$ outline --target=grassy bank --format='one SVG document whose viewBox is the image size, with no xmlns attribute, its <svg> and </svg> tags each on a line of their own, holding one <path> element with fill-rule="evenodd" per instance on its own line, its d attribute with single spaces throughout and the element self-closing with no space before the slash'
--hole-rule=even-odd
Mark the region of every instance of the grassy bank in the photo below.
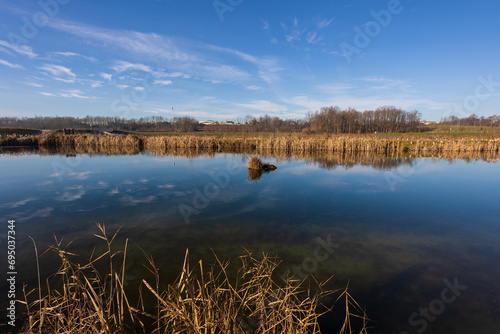
<svg viewBox="0 0 500 334">
<path fill-rule="evenodd" d="M 55 254 L 60 260 L 60 266 L 56 273 L 45 280 L 39 280 L 38 288 L 25 292 L 24 304 L 26 311 L 23 332 L 30 333 L 190 333 L 198 334 L 239 333 L 270 333 L 320 334 L 318 318 L 332 309 L 321 307 L 321 300 L 326 296 L 336 297 L 341 310 L 339 333 L 354 333 L 354 323 L 358 328 L 358 333 L 366 333 L 366 316 L 346 290 L 325 290 L 326 282 L 318 282 L 313 279 L 301 280 L 291 276 L 283 277 L 278 275 L 279 260 L 263 254 L 257 257 L 247 254 L 239 258 L 240 265 L 234 271 L 234 264 L 221 260 L 214 255 L 214 262 L 207 264 L 199 261 L 192 266 L 188 250 L 177 279 L 171 284 L 162 281 L 153 258 L 138 246 L 128 240 L 118 249 L 113 243 L 117 234 L 108 237 L 104 226 L 98 225 L 100 232 L 95 236 L 103 240 L 104 250 L 92 254 L 87 263 L 80 264 L 69 246 L 56 239 L 56 244 L 49 249 L 49 253 Z M 144 255 L 144 276 L 138 279 L 139 285 L 125 284 L 124 278 L 127 274 L 127 257 L 130 247 L 138 247 Z M 140 292 L 131 295 L 131 288 Z M 43 264 L 43 257 L 36 262 Z"/>
</svg>

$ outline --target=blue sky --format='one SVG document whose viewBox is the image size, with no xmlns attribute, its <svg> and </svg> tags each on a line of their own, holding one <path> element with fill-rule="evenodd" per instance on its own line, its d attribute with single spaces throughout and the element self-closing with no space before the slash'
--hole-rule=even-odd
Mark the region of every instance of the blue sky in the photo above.
<svg viewBox="0 0 500 334">
<path fill-rule="evenodd" d="M 364 110 L 389 105 L 420 111 L 426 120 L 437 120 L 453 114 L 462 117 L 475 113 L 480 116 L 499 114 L 500 90 L 500 23 L 500 3 L 496 1 L 354 0 L 323 1 L 199 0 L 105 0 L 54 0 L 28 1 L 0 0 L 0 116 L 115 116 L 128 118 L 158 115 L 170 117 L 172 105 L 176 116 L 190 116 L 200 119 L 233 120 L 248 115 L 257 116 L 267 114 L 284 118 L 303 118 L 307 112 L 333 105 Z"/>
</svg>

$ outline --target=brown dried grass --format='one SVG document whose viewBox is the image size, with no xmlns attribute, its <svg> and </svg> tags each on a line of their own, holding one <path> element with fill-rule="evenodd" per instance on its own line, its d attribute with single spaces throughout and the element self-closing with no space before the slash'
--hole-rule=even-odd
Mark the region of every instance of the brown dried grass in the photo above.
<svg viewBox="0 0 500 334">
<path fill-rule="evenodd" d="M 316 153 L 323 152 L 353 154 L 359 152 L 370 152 L 374 154 L 401 154 L 406 153 L 417 154 L 437 154 L 454 153 L 461 154 L 469 152 L 489 152 L 498 154 L 500 150 L 500 138 L 456 138 L 431 136 L 427 137 L 408 136 L 393 138 L 383 138 L 367 135 L 310 136 L 298 135 L 278 135 L 265 138 L 240 138 L 236 137 L 220 138 L 212 136 L 161 136 L 151 137 L 132 135 L 64 135 L 48 134 L 18 138 L 13 136 L 6 137 L 0 140 L 0 146 L 68 147 L 77 150 L 98 151 L 113 147 L 125 148 L 155 152 L 163 152 L 175 150 L 206 150 L 216 152 L 231 150 L 245 150 L 254 149 L 261 152 L 278 153 Z"/>
<path fill-rule="evenodd" d="M 258 158 L 259 157 L 253 156 L 248 159 L 247 167 L 250 169 L 257 170 L 262 170 L 263 166 L 262 161 Z"/>
<path fill-rule="evenodd" d="M 274 279 L 279 260 L 263 254 L 259 260 L 250 253 L 240 257 L 241 266 L 234 279 L 228 275 L 229 262 L 221 260 L 215 256 L 215 264 L 206 267 L 201 261 L 191 269 L 188 250 L 181 271 L 174 283 L 166 288 L 160 288 L 161 280 L 153 258 L 143 251 L 146 259 L 144 266 L 154 275 L 154 284 L 143 278 L 139 287 L 140 294 L 134 306 L 127 295 L 124 282 L 128 243 L 128 238 L 123 249 L 113 253 L 112 246 L 118 231 L 108 238 L 105 226 L 97 224 L 100 233 L 95 236 L 103 240 L 106 247 L 100 255 L 92 254 L 87 264 L 81 265 L 71 259 L 76 255 L 69 251 L 68 245 L 63 246 L 61 240 L 56 239 L 56 243 L 50 249 L 60 257 L 61 265 L 55 274 L 48 278 L 42 290 L 47 292 L 42 296 L 40 283 L 38 299 L 30 301 L 35 289 L 25 293 L 26 322 L 22 332 L 31 333 L 192 333 L 200 334 L 237 333 L 268 334 L 272 333 L 319 334 L 318 318 L 330 310 L 319 311 L 322 298 L 337 292 L 341 293 L 337 300 L 345 303 L 345 322 L 339 333 L 355 333 L 350 320 L 359 317 L 363 320 L 359 333 L 366 333 L 366 315 L 346 291 L 331 291 L 324 289 L 327 282 L 297 281 L 292 277 Z M 144 305 L 147 298 L 153 298 L 156 307 L 152 309 Z"/>
</svg>

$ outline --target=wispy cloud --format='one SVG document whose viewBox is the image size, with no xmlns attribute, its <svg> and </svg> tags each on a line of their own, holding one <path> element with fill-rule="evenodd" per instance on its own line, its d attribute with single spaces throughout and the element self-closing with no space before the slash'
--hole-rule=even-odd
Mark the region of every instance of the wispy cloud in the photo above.
<svg viewBox="0 0 500 334">
<path fill-rule="evenodd" d="M 277 104 L 273 102 L 265 100 L 261 100 L 257 101 L 254 101 L 250 103 L 237 104 L 242 107 L 244 107 L 250 109 L 257 110 L 265 112 L 270 112 L 281 113 L 287 111 L 287 107 L 282 105 Z"/>
<path fill-rule="evenodd" d="M 246 89 L 248 90 L 252 90 L 259 91 L 263 90 L 263 87 L 262 87 L 255 85 L 249 85 L 251 86 L 247 86 Z"/>
<path fill-rule="evenodd" d="M 53 79 L 60 81 L 62 81 L 68 83 L 72 83 L 76 80 L 76 76 L 72 71 L 72 70 L 66 67 L 60 65 L 46 64 L 44 66 L 40 67 L 40 69 L 53 76 Z"/>
<path fill-rule="evenodd" d="M 2 46 L 12 50 L 21 55 L 26 56 L 30 58 L 34 58 L 37 57 L 37 54 L 33 52 L 33 48 L 31 46 L 25 45 L 15 45 L 10 43 L 6 41 L 0 40 L 0 46 Z"/>
<path fill-rule="evenodd" d="M 14 64 L 9 62 L 2 59 L 0 59 L 0 64 L 11 68 L 19 69 L 23 69 L 24 67 L 18 64 Z"/>
<path fill-rule="evenodd" d="M 330 18 L 332 19 L 322 19 L 322 20 L 318 22 L 317 27 L 319 29 L 323 29 L 329 26 L 334 20 L 334 18 Z"/>
<path fill-rule="evenodd" d="M 111 190 L 108 192 L 108 195 L 113 196 L 119 193 L 119 189 L 117 188 L 115 188 Z"/>
<path fill-rule="evenodd" d="M 225 61 L 221 62 L 220 52 L 229 53 L 236 56 L 241 60 L 249 62 L 257 68 L 257 75 L 267 82 L 277 79 L 277 74 L 281 69 L 276 60 L 269 57 L 257 57 L 235 50 L 220 47 L 191 40 L 183 40 L 153 33 L 144 33 L 135 31 L 113 30 L 94 27 L 66 21 L 54 20 L 51 24 L 53 28 L 105 45 L 108 50 L 112 49 L 121 54 L 124 50 L 140 57 L 149 63 L 162 64 L 167 64 L 169 72 L 143 63 L 135 63 L 122 60 L 118 60 L 113 64 L 112 68 L 116 73 L 120 73 L 131 70 L 137 70 L 152 73 L 159 77 L 172 77 L 195 78 L 214 83 L 245 83 L 255 76 L 237 64 L 231 64 Z"/>
<path fill-rule="evenodd" d="M 39 88 L 43 87 L 43 85 L 38 83 L 32 82 L 25 82 L 25 84 L 33 87 Z"/>
<path fill-rule="evenodd" d="M 75 89 L 73 90 L 67 90 L 60 93 L 59 94 L 61 97 L 70 98 L 86 99 L 90 99 L 91 97 L 84 95 L 84 94 L 81 90 Z M 83 174 L 83 176 L 78 176 L 75 178 L 82 179 L 89 177 L 86 175 L 88 174 L 83 173 L 79 173 L 79 174 Z"/>
<path fill-rule="evenodd" d="M 173 184 L 166 184 L 162 185 L 158 185 L 157 187 L 160 189 L 170 189 L 175 188 L 175 185 Z"/>
<path fill-rule="evenodd" d="M 48 207 L 41 209 L 37 210 L 31 214 L 24 214 L 17 220 L 23 221 L 30 220 L 34 218 L 42 218 L 49 217 L 54 209 L 55 208 L 49 207 Z"/>
<path fill-rule="evenodd" d="M 367 83 L 371 84 L 370 89 L 374 90 L 397 89 L 404 91 L 410 91 L 411 87 L 410 80 L 400 79 L 394 79 L 382 77 L 364 77 L 359 79 L 359 81 L 363 81 Z"/>
<path fill-rule="evenodd" d="M 49 97 L 55 97 L 74 98 L 83 99 L 85 100 L 90 99 L 94 99 L 95 97 L 84 95 L 85 93 L 80 90 L 76 89 L 72 89 L 74 90 L 65 90 L 57 93 L 41 92 L 39 93 L 42 95 Z M 78 179 L 83 179 L 88 177 L 87 174 L 81 173 L 70 173 L 69 176 L 73 176 Z M 58 176 L 54 174 L 53 174 L 50 176 Z"/>
<path fill-rule="evenodd" d="M 197 57 L 182 50 L 180 50 L 173 39 L 153 33 L 144 33 L 133 31 L 104 29 L 60 20 L 53 20 L 50 24 L 53 28 L 85 38 L 89 38 L 115 48 L 128 50 L 137 54 L 146 55 L 149 57 L 158 57 L 164 60 L 187 62 L 188 61 L 201 61 Z"/>
<path fill-rule="evenodd" d="M 119 73 L 127 71 L 135 70 L 147 72 L 149 73 L 154 72 L 152 68 L 149 66 L 144 64 L 138 63 L 132 63 L 127 61 L 119 60 L 114 62 L 116 63 L 111 67 L 115 72 Z"/>
<path fill-rule="evenodd" d="M 39 199 L 38 197 L 31 197 L 15 202 L 6 203 L 1 205 L 0 205 L 1 207 L 5 207 L 13 209 L 18 207 L 26 205 L 27 203 L 35 201 Z"/>
<path fill-rule="evenodd" d="M 85 195 L 86 191 L 83 188 L 83 186 L 77 186 L 79 187 L 72 188 L 67 191 L 66 191 L 60 196 L 56 198 L 57 200 L 65 202 L 69 202 L 77 200 L 81 198 Z"/>
<path fill-rule="evenodd" d="M 111 82 L 112 78 L 112 74 L 104 73 L 99 73 L 99 76 L 106 80 Z"/>
<path fill-rule="evenodd" d="M 137 198 L 130 196 L 126 196 L 121 199 L 122 201 L 123 202 L 130 206 L 136 206 L 139 204 L 147 204 L 151 203 L 157 199 L 157 196 L 153 195 L 150 196 L 142 198 Z"/>
<path fill-rule="evenodd" d="M 153 84 L 162 86 L 167 85 L 171 85 L 172 83 L 172 81 L 170 80 L 155 80 L 153 83 Z"/>
<path fill-rule="evenodd" d="M 55 55 L 69 57 L 80 57 L 92 62 L 96 62 L 97 60 L 97 58 L 83 55 L 77 53 L 71 52 L 54 52 L 51 54 Z"/>
<path fill-rule="evenodd" d="M 89 178 L 91 174 L 95 173 L 91 171 L 86 171 L 84 172 L 72 172 L 67 174 L 68 176 L 78 180 L 85 180 Z M 58 177 L 58 178 L 64 175 L 63 173 L 54 173 L 48 176 L 51 177 Z M 49 94 L 51 93 L 46 93 Z"/>
</svg>

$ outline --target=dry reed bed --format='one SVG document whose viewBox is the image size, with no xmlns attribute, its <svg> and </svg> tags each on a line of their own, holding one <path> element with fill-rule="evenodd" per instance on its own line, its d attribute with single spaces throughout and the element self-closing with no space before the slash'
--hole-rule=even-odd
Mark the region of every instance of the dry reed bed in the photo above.
<svg viewBox="0 0 500 334">
<path fill-rule="evenodd" d="M 345 308 L 339 323 L 344 323 L 339 333 L 354 333 L 352 320 L 357 319 L 359 324 L 359 333 L 366 333 L 366 315 L 346 290 L 329 291 L 325 289 L 325 282 L 298 280 L 293 277 L 281 278 L 278 274 L 279 260 L 264 255 L 259 260 L 250 253 L 239 258 L 241 262 L 235 278 L 228 275 L 230 263 L 215 257 L 213 265 L 207 265 L 199 261 L 192 269 L 187 250 L 183 266 L 177 280 L 165 288 L 153 258 L 140 248 L 145 257 L 144 266 L 151 274 L 137 279 L 138 285 L 129 284 L 126 289 L 125 281 L 129 238 L 125 242 L 124 248 L 118 250 L 112 245 L 118 232 L 111 236 L 107 236 L 105 226 L 97 224 L 101 233 L 94 235 L 104 241 L 104 250 L 97 254 L 93 253 L 87 263 L 82 265 L 75 261 L 75 255 L 59 240 L 49 249 L 55 252 L 62 262 L 55 275 L 48 278 L 43 286 L 39 277 L 39 288 L 25 293 L 26 320 L 22 333 L 136 333 L 251 334 L 293 333 L 298 334 L 319 334 L 318 317 L 332 309 L 320 310 L 321 299 L 335 293 Z M 132 288 L 139 290 L 139 296 L 134 298 L 127 293 Z M 153 302 L 149 306 L 144 303 L 148 299 Z"/>
<path fill-rule="evenodd" d="M 234 137 L 230 138 L 204 137 L 190 135 L 182 136 L 166 136 L 150 137 L 131 135 L 54 135 L 50 134 L 20 138 L 8 137 L 0 141 L 0 146 L 18 146 L 63 147 L 72 148 L 78 152 L 96 152 L 115 147 L 149 151 L 155 153 L 188 149 L 218 152 L 232 150 L 255 150 L 259 152 L 269 152 L 273 154 L 284 153 L 306 153 L 313 154 L 321 152 L 352 154 L 360 152 L 369 152 L 375 154 L 393 155 L 398 154 L 431 155 L 451 153 L 460 154 L 476 152 L 500 154 L 500 138 L 464 138 L 460 139 L 441 137 L 431 137 L 427 138 L 411 137 L 389 139 L 372 136 L 362 136 L 354 135 L 322 137 L 291 135 L 272 136 L 268 138 L 242 138 Z"/>
<path fill-rule="evenodd" d="M 268 149 L 246 148 L 224 148 L 215 150 L 211 148 L 177 148 L 151 147 L 142 150 L 139 145 L 119 146 L 94 145 L 90 146 L 78 145 L 77 147 L 67 146 L 32 146 L 0 147 L 0 152 L 15 155 L 26 154 L 59 155 L 74 156 L 78 154 L 101 155 L 135 155 L 144 152 L 159 156 L 170 156 L 188 158 L 212 157 L 216 154 L 233 154 L 256 155 L 267 158 L 274 158 L 279 161 L 301 160 L 323 163 L 327 165 L 342 165 L 347 166 L 357 164 L 377 166 L 388 159 L 397 160 L 405 158 L 435 158 L 449 160 L 457 159 L 472 160 L 482 160 L 495 163 L 500 157 L 500 152 L 493 150 L 476 150 L 472 151 L 468 150 L 457 151 L 447 150 L 440 152 L 418 150 L 419 154 L 412 152 L 392 152 L 352 151 L 348 152 L 334 151 L 315 151 L 311 152 L 301 151 L 291 151 Z"/>
</svg>

